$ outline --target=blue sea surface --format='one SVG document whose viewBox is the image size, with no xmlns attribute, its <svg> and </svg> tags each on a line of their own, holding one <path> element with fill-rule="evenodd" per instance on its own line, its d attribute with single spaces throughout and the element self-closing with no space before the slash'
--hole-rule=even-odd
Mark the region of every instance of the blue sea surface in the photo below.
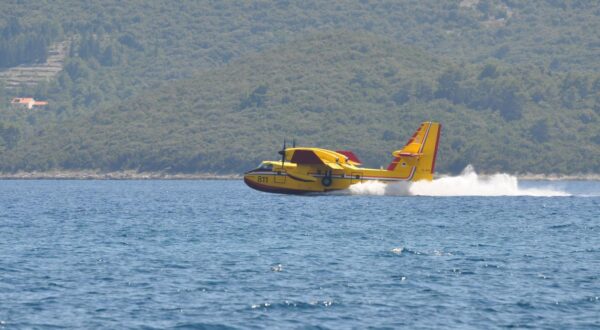
<svg viewBox="0 0 600 330">
<path fill-rule="evenodd" d="M 573 195 L 564 197 L 492 197 L 480 196 L 460 197 L 341 195 L 296 196 L 268 194 L 251 190 L 239 181 L 0 181 L 0 328 L 215 329 L 242 328 L 410 328 L 589 328 L 600 327 L 600 183 L 591 181 L 522 182 L 527 187 L 556 187 Z"/>
</svg>

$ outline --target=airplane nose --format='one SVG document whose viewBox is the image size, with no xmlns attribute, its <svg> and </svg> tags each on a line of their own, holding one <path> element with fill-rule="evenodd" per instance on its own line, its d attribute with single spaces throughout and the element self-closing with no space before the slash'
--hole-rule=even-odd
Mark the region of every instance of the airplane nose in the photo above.
<svg viewBox="0 0 600 330">
<path fill-rule="evenodd" d="M 264 191 L 264 187 L 262 190 L 260 186 L 260 185 L 257 184 L 247 176 L 244 176 L 244 183 L 251 188 L 254 189 L 261 191 Z"/>
</svg>

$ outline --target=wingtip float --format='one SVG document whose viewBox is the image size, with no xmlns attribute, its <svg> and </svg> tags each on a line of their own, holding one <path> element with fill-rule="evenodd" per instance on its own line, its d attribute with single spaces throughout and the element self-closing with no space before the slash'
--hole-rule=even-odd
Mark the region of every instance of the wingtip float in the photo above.
<svg viewBox="0 0 600 330">
<path fill-rule="evenodd" d="M 360 167 L 361 163 L 357 156 L 350 151 L 335 151 L 318 148 L 306 147 L 298 147 L 286 148 L 285 142 L 280 154 L 282 159 L 278 161 L 263 161 L 257 168 L 245 173 L 244 182 L 251 188 L 265 192 L 295 194 L 314 192 L 324 192 L 347 189 L 352 184 L 370 181 L 392 182 L 405 181 L 432 180 L 435 167 L 435 163 L 441 130 L 441 124 L 434 122 L 423 122 L 403 148 L 392 153 L 394 158 L 387 169 L 376 169 Z"/>
</svg>

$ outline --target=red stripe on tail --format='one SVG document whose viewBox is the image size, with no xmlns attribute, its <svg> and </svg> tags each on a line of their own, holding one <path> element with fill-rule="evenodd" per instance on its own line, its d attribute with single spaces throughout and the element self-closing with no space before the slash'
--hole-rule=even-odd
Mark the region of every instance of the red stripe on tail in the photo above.
<svg viewBox="0 0 600 330">
<path fill-rule="evenodd" d="M 438 148 L 440 135 L 441 134 L 442 124 L 439 124 L 436 140 L 435 145 L 435 150 L 433 156 L 433 160 L 431 168 L 431 172 L 433 175 L 435 166 L 436 161 Z"/>
<path fill-rule="evenodd" d="M 393 171 L 396 167 L 398 163 L 401 160 L 399 159 L 401 158 L 398 157 L 394 158 L 392 162 L 388 165 L 387 170 L 389 171 Z"/>
</svg>

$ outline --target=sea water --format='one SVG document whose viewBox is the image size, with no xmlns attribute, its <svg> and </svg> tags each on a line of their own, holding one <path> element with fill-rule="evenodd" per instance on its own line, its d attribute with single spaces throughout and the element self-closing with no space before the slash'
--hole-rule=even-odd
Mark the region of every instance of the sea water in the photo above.
<svg viewBox="0 0 600 330">
<path fill-rule="evenodd" d="M 428 184 L 387 186 L 376 183 L 360 185 L 338 194 L 298 196 L 268 194 L 252 190 L 239 181 L 0 181 L 0 328 L 214 329 L 239 328 L 491 328 L 504 327 L 567 328 L 600 327 L 600 184 L 596 181 L 520 181 L 504 174 L 482 178 L 470 172 L 457 177 L 443 178 Z"/>
</svg>

